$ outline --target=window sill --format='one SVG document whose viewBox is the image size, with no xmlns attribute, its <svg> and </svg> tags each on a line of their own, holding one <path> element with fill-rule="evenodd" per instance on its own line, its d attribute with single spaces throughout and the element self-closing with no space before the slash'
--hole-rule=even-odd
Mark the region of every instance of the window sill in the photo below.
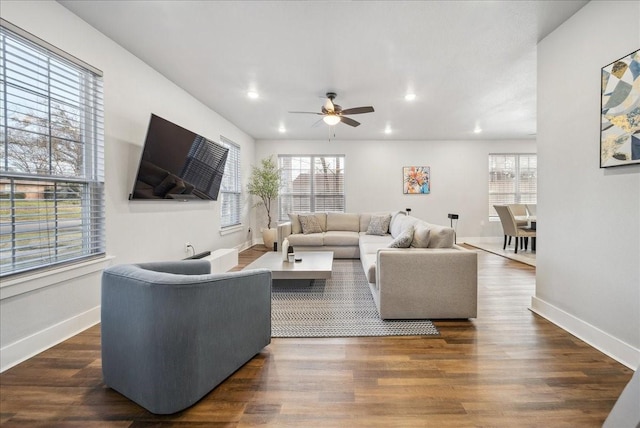
<svg viewBox="0 0 640 428">
<path fill-rule="evenodd" d="M 244 228 L 242 224 L 238 225 L 223 228 L 219 230 L 219 235 L 223 236 L 238 232 L 243 230 Z"/>
<path fill-rule="evenodd" d="M 0 289 L 0 300 L 2 300 L 46 287 L 101 271 L 107 267 L 114 258 L 112 255 L 100 258 L 51 270 L 42 271 L 31 275 L 26 275 L 11 279 L 3 280 Z"/>
</svg>

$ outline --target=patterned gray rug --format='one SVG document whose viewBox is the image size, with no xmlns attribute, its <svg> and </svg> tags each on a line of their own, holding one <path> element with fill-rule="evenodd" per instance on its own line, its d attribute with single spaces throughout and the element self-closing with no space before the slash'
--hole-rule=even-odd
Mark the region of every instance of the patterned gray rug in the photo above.
<svg viewBox="0 0 640 428">
<path fill-rule="evenodd" d="M 334 260 L 333 265 L 332 278 L 327 280 L 314 280 L 310 286 L 274 286 L 272 290 L 272 337 L 337 337 L 362 336 L 440 335 L 430 320 L 380 320 L 378 313 L 360 262 L 356 260 Z"/>
</svg>

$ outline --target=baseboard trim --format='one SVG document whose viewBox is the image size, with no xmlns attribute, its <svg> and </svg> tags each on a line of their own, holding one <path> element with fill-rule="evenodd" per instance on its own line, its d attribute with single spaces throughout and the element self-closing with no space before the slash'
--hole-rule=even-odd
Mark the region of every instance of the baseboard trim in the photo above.
<svg viewBox="0 0 640 428">
<path fill-rule="evenodd" d="M 100 305 L 87 311 L 38 332 L 6 346 L 0 350 L 0 373 L 5 371 L 18 364 L 74 336 L 90 327 L 94 326 L 100 322 Z"/>
<path fill-rule="evenodd" d="M 640 365 L 640 350 L 618 339 L 590 324 L 537 297 L 532 295 L 531 305 L 530 310 L 548 320 L 612 358 L 631 369 L 634 370 Z"/>
</svg>

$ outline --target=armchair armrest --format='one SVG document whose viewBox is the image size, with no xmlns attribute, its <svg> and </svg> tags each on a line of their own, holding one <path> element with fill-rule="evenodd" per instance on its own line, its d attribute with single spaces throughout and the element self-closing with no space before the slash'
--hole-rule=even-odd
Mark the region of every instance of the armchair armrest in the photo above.
<svg viewBox="0 0 640 428">
<path fill-rule="evenodd" d="M 157 262 L 139 263 L 135 265 L 143 269 L 156 272 L 173 274 L 194 275 L 209 274 L 211 269 L 211 264 L 206 260 L 201 260 L 186 260 L 163 262 Z"/>
</svg>

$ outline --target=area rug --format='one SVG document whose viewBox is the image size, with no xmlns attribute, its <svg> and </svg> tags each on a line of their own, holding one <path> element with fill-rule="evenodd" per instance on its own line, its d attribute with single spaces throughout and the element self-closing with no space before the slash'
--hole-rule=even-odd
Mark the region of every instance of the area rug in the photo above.
<svg viewBox="0 0 640 428">
<path fill-rule="evenodd" d="M 313 280 L 310 286 L 274 286 L 272 290 L 272 337 L 336 337 L 373 336 L 440 335 L 430 320 L 382 320 L 379 316 L 364 273 L 361 264 L 358 260 L 334 260 L 331 280 Z"/>
</svg>

